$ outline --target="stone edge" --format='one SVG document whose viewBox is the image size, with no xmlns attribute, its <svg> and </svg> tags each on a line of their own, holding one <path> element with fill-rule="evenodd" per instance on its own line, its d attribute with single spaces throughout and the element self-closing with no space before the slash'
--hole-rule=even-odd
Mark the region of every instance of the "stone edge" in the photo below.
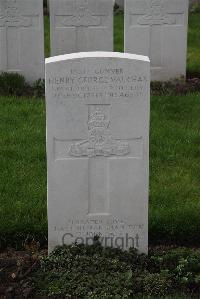
<svg viewBox="0 0 200 299">
<path fill-rule="evenodd" d="M 107 52 L 97 51 L 95 52 L 84 52 L 68 54 L 56 56 L 48 58 L 45 59 L 45 64 L 64 61 L 69 60 L 84 58 L 117 58 L 126 59 L 137 60 L 151 63 L 149 57 L 145 56 L 127 53 L 111 52 Z"/>
</svg>

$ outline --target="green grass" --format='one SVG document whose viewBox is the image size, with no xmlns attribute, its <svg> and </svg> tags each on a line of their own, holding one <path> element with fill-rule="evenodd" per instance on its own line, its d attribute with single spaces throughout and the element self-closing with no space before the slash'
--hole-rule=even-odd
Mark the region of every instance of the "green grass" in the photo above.
<svg viewBox="0 0 200 299">
<path fill-rule="evenodd" d="M 198 14 L 190 14 L 189 18 L 188 37 L 188 46 L 187 65 L 187 69 L 188 73 L 200 73 L 200 13 Z"/>
<path fill-rule="evenodd" d="M 117 13 L 115 13 L 114 20 L 114 51 L 119 52 L 124 52 L 124 17 L 123 13 L 119 12 Z"/>
<path fill-rule="evenodd" d="M 190 14 L 189 18 L 188 39 L 188 45 L 187 66 L 187 72 L 190 73 L 200 73 L 200 13 L 196 14 Z M 114 50 L 118 52 L 123 52 L 124 50 L 124 18 L 123 13 L 119 12 L 117 12 L 116 14 L 115 12 L 114 23 Z M 45 20 L 45 51 L 46 57 L 50 57 L 50 34 L 49 23 L 49 19 L 46 15 Z"/>
<path fill-rule="evenodd" d="M 200 94 L 193 94 L 182 97 L 153 97 L 151 105 L 151 139 L 150 156 L 151 160 L 150 201 L 150 237 L 155 243 L 159 240 L 163 242 L 170 242 L 184 244 L 194 244 L 199 245 L 200 241 L 199 230 L 200 232 L 200 203 L 199 199 L 200 195 L 200 120 Z"/>
<path fill-rule="evenodd" d="M 179 97 L 165 97 L 153 96 L 151 102 L 151 130 L 150 165 L 151 172 L 150 177 L 150 243 L 170 243 L 190 245 L 199 245 L 200 241 L 199 233 L 200 229 L 200 203 L 199 199 L 200 193 L 200 106 L 200 93 Z M 8 97 L 0 97 L 0 130 L 1 134 L 0 143 L 0 201 L 0 232 L 1 240 L 12 241 L 19 241 L 25 238 L 28 234 L 35 235 L 44 240 L 47 232 L 46 201 L 46 163 L 45 140 L 45 104 L 43 100 Z"/>
<path fill-rule="evenodd" d="M 23 239 L 28 233 L 33 234 L 45 235 L 46 229 L 46 173 L 45 150 L 45 106 L 44 101 L 40 100 L 9 97 L 4 98 L 0 96 L 0 130 L 1 134 L 0 143 L 0 171 L 0 230 L 1 242 L 5 235 L 8 241 L 13 241 L 12 237 L 15 236 L 14 240 Z"/>
</svg>

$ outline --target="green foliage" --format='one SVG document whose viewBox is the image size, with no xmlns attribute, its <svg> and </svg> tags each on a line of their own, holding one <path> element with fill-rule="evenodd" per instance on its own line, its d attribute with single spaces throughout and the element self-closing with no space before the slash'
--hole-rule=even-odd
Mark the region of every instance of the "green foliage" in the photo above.
<svg viewBox="0 0 200 299">
<path fill-rule="evenodd" d="M 25 90 L 27 89 L 28 85 L 25 80 L 25 79 L 22 75 L 15 73 L 9 73 L 3 72 L 1 73 L 0 74 L 0 94 L 3 95 L 13 95 L 18 96 L 23 95 Z"/>
<path fill-rule="evenodd" d="M 153 251 L 147 256 L 143 254 L 138 254 L 133 248 L 127 252 L 123 252 L 119 249 L 105 248 L 98 244 L 90 246 L 81 245 L 73 244 L 75 245 L 59 247 L 49 256 L 42 259 L 40 263 L 40 268 L 35 274 L 33 279 L 37 298 L 110 298 L 133 298 L 138 295 L 155 296 L 163 296 L 180 292 L 183 294 L 198 294 L 200 290 L 200 252 L 185 248 L 171 249 L 164 251 Z"/>
<path fill-rule="evenodd" d="M 200 4 L 199 3 L 195 3 L 191 5 L 190 9 L 190 13 L 193 14 L 200 14 Z"/>
<path fill-rule="evenodd" d="M 155 81 L 151 82 L 151 93 L 154 95 L 185 95 L 188 93 L 197 92 L 195 91 L 200 91 L 200 79 L 198 78 L 187 79 L 185 82 L 185 78 L 177 80 L 163 82 L 157 81 Z"/>
<path fill-rule="evenodd" d="M 144 276 L 143 283 L 144 293 L 149 296 L 163 296 L 168 294 L 172 292 L 173 288 L 172 278 L 168 273 L 162 272 L 160 273 L 148 273 Z"/>
<path fill-rule="evenodd" d="M 0 95 L 7 96 L 32 96 L 39 97 L 44 96 L 45 92 L 45 83 L 44 79 L 40 79 L 33 83 L 32 85 L 27 82 L 23 76 L 17 73 L 11 73 L 3 72 L 1 73 L 0 74 Z"/>
<path fill-rule="evenodd" d="M 128 298 L 131 293 L 132 279 L 132 271 L 130 265 L 120 260 L 117 255 L 114 257 L 110 257 L 106 250 L 99 246 L 91 246 L 76 245 L 72 246 L 64 246 L 63 248 L 59 248 L 52 254 L 50 256 L 43 259 L 37 280 L 37 289 L 40 288 L 40 295 L 45 296 L 58 296 L 63 295 L 64 298 L 73 298 L 71 297 L 92 299 L 99 298 L 124 298 Z"/>
<path fill-rule="evenodd" d="M 164 273 L 169 275 L 169 273 L 172 275 L 174 284 L 178 286 L 182 291 L 189 291 L 193 290 L 197 292 L 200 290 L 200 282 L 199 278 L 200 272 L 200 251 L 195 251 L 190 249 L 184 248 L 177 248 L 164 253 L 156 254 L 152 255 L 150 259 L 151 261 L 151 268 L 160 272 L 164 271 Z"/>
<path fill-rule="evenodd" d="M 44 79 L 41 79 L 37 80 L 35 83 L 34 81 L 33 88 L 34 94 L 36 97 L 40 97 L 44 96 L 45 92 L 45 81 Z"/>
</svg>

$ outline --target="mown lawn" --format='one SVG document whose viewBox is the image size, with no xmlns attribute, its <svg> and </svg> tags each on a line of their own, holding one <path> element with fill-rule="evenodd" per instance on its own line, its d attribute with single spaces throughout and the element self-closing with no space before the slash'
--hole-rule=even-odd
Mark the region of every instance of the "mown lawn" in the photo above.
<svg viewBox="0 0 200 299">
<path fill-rule="evenodd" d="M 0 237 L 3 244 L 8 241 L 14 242 L 25 238 L 29 233 L 45 235 L 47 229 L 46 202 L 46 169 L 45 146 L 45 104 L 43 100 L 8 97 L 0 97 L 0 130 L 1 134 L 0 143 L 0 200 Z M 13 239 L 13 234 L 16 237 Z"/>
<path fill-rule="evenodd" d="M 188 45 L 187 64 L 187 72 L 190 73 L 200 73 L 200 13 L 198 14 L 190 14 L 189 17 L 188 37 Z"/>
<path fill-rule="evenodd" d="M 160 240 L 163 243 L 167 242 L 177 244 L 200 244 L 200 184 L 200 101 L 200 94 L 192 94 L 187 96 L 172 97 L 168 96 L 162 97 L 153 97 L 151 103 L 151 121 L 150 152 L 150 166 L 151 170 L 150 177 L 150 241 L 156 243 Z"/>
<path fill-rule="evenodd" d="M 188 39 L 188 44 L 187 65 L 187 72 L 190 73 L 200 73 L 200 13 L 195 13 L 197 14 L 190 14 L 189 16 Z M 114 50 L 118 52 L 123 52 L 124 50 L 124 18 L 123 13 L 119 12 L 115 13 L 114 24 Z M 50 36 L 49 23 L 49 19 L 46 15 L 45 20 L 45 45 L 46 57 L 50 57 Z"/>
<path fill-rule="evenodd" d="M 174 96 L 166 97 L 153 96 L 151 100 L 151 116 L 150 181 L 150 243 L 169 243 L 191 245 L 199 245 L 200 239 L 199 235 L 200 227 L 200 183 L 200 93 L 180 97 Z M 47 229 L 46 202 L 46 163 L 45 140 L 45 105 L 44 100 L 31 98 L 0 97 L 0 130 L 1 134 L 0 145 L 0 196 L 1 200 L 0 211 L 0 233 L 2 244 L 9 241 L 13 243 L 26 238 L 28 234 L 35 235 L 41 240 L 45 240 Z"/>
</svg>

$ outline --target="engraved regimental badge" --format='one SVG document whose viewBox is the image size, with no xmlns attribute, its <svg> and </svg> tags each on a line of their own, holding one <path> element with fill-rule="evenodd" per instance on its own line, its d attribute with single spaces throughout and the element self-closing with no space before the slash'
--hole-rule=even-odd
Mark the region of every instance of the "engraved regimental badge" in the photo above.
<svg viewBox="0 0 200 299">
<path fill-rule="evenodd" d="M 77 157 L 84 156 L 93 157 L 100 156 L 104 156 L 106 157 L 114 155 L 117 156 L 122 156 L 126 155 L 130 153 L 130 147 L 128 143 L 120 141 L 114 139 L 110 131 L 110 122 L 106 115 L 104 109 L 99 107 L 89 113 L 88 126 L 88 140 L 83 141 L 79 143 L 72 144 L 69 151 L 69 155 Z"/>
</svg>

